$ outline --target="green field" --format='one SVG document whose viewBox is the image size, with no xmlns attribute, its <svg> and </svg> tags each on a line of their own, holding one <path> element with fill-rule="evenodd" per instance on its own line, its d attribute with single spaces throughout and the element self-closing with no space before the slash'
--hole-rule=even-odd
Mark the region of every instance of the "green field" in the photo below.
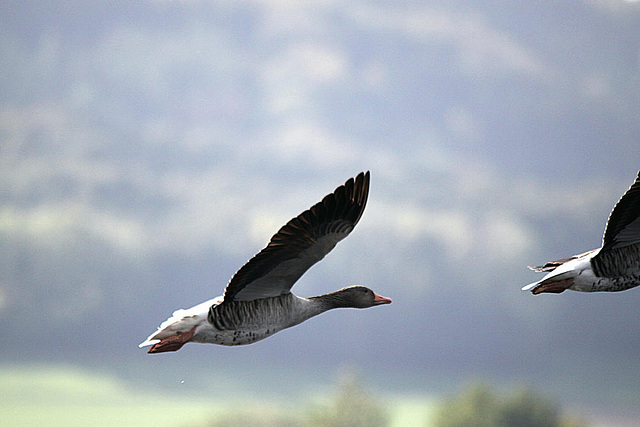
<svg viewBox="0 0 640 427">
<path fill-rule="evenodd" d="M 264 402 L 242 399 L 224 401 L 208 399 L 202 396 L 166 394 L 161 391 L 143 390 L 134 390 L 131 386 L 116 378 L 70 367 L 7 367 L 0 369 L 0 426 L 121 426 L 125 425 L 140 426 L 200 426 L 226 424 L 233 418 L 238 426 L 245 422 L 251 425 L 279 425 L 288 420 L 293 422 L 300 420 L 309 408 L 322 408 L 324 404 L 323 398 L 296 407 L 287 402 L 271 401 Z M 386 399 L 386 410 L 391 426 L 428 425 L 429 414 L 433 407 L 427 400 L 413 397 Z"/>
<path fill-rule="evenodd" d="M 7 426 L 30 425 L 53 426 L 57 425 L 78 426 L 97 425 L 101 426 L 132 425 L 191 425 L 204 422 L 220 410 L 204 399 L 196 400 L 150 392 L 135 392 L 128 389 L 125 385 L 113 378 L 93 374 L 77 369 L 61 367 L 54 368 L 36 367 L 34 368 L 4 368 L 0 370 L 0 389 L 3 397 L 0 402 L 1 424 Z"/>
</svg>

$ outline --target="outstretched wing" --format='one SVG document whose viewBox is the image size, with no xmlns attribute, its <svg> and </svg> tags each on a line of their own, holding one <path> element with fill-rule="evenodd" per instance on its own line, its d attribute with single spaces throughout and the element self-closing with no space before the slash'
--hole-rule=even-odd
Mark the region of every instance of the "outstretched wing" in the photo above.
<svg viewBox="0 0 640 427">
<path fill-rule="evenodd" d="M 366 205 L 368 195 L 370 175 L 366 172 L 350 179 L 321 201 L 288 222 L 272 237 L 268 245 L 245 264 L 231 279 L 224 292 L 224 302 L 237 301 L 244 301 L 277 296 L 288 293 L 295 282 L 313 265 L 319 261 L 352 231 L 362 215 Z"/>
<path fill-rule="evenodd" d="M 603 239 L 603 244 L 601 253 L 617 248 L 640 242 L 640 171 L 635 181 L 614 207 L 608 219 Z"/>
</svg>

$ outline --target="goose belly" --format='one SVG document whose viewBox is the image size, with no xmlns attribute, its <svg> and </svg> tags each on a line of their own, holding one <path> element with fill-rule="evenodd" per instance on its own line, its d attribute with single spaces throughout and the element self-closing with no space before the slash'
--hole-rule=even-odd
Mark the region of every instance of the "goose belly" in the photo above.
<svg viewBox="0 0 640 427">
<path fill-rule="evenodd" d="M 227 346 L 244 345 L 254 343 L 270 336 L 285 328 L 279 327 L 241 328 L 230 330 L 218 330 L 207 323 L 201 330 L 197 330 L 192 340 L 193 342 L 217 344 Z"/>
</svg>

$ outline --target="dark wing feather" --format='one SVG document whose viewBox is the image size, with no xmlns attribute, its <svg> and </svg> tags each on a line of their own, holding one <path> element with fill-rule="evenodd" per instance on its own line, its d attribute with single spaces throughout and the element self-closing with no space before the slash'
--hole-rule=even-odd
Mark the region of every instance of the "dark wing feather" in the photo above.
<svg viewBox="0 0 640 427">
<path fill-rule="evenodd" d="M 547 272 L 555 270 L 558 267 L 570 261 L 590 255 L 590 254 L 596 250 L 591 250 L 584 253 L 565 258 L 558 260 L 548 262 L 540 266 L 529 266 L 528 268 L 534 271 L 539 272 Z"/>
<path fill-rule="evenodd" d="M 277 296 L 288 293 L 293 285 L 306 271 L 334 248 L 336 244 L 350 233 L 362 216 L 368 197 L 370 174 L 366 172 L 352 178 L 311 208 L 292 219 L 279 230 L 271 239 L 268 245 L 245 264 L 231 279 L 224 292 L 224 302 L 235 301 L 244 301 Z"/>
<path fill-rule="evenodd" d="M 603 239 L 603 243 L 601 253 L 617 248 L 640 242 L 640 171 L 635 181 L 614 207 L 608 219 Z"/>
<path fill-rule="evenodd" d="M 552 271 L 561 265 L 567 262 L 577 258 L 579 256 L 574 256 L 562 259 L 545 263 L 545 264 L 538 266 L 528 266 L 528 268 L 536 272 L 545 272 Z"/>
</svg>

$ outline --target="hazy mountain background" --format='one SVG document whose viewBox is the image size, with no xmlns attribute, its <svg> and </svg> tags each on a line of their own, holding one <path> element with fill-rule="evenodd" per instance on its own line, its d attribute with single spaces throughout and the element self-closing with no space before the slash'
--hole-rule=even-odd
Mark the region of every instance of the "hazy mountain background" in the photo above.
<svg viewBox="0 0 640 427">
<path fill-rule="evenodd" d="M 286 1 L 15 2 L 4 2 L 0 15 L 0 310 L 3 362 L 12 366 L 66 366 L 110 375 L 133 389 L 153 388 L 182 394 L 293 397 L 327 388 L 342 367 L 355 367 L 378 392 L 433 396 L 454 390 L 471 378 L 484 378 L 502 385 L 529 384 L 574 408 L 619 415 L 640 424 L 640 289 L 608 294 L 529 295 L 519 288 L 540 277 L 525 267 L 599 247 L 607 215 L 640 170 L 640 4 L 633 2 L 599 0 L 568 2 L 340 2 L 328 0 L 299 3 Z M 353 234 L 303 277 L 293 290 L 303 297 L 361 283 L 394 300 L 392 305 L 366 310 L 337 310 L 251 346 L 232 348 L 189 344 L 176 354 L 150 356 L 136 346 L 175 309 L 190 306 L 220 294 L 230 277 L 284 223 L 362 170 L 372 171 L 368 209 Z"/>
</svg>

